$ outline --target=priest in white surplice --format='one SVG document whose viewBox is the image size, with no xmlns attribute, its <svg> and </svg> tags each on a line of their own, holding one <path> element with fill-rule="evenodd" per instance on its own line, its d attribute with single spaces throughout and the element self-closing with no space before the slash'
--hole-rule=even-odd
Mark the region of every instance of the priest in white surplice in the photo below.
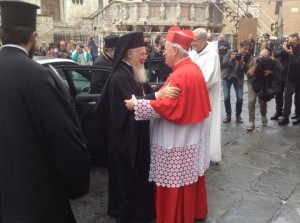
<svg viewBox="0 0 300 223">
<path fill-rule="evenodd" d="M 201 69 L 206 81 L 209 91 L 210 100 L 212 109 L 210 116 L 210 158 L 212 162 L 217 162 L 221 161 L 222 157 L 221 150 L 221 74 L 219 57 L 218 52 L 213 43 L 207 41 L 207 34 L 206 30 L 202 28 L 198 28 L 193 31 L 194 35 L 194 40 L 192 43 L 193 50 L 190 53 L 190 57 Z"/>
</svg>

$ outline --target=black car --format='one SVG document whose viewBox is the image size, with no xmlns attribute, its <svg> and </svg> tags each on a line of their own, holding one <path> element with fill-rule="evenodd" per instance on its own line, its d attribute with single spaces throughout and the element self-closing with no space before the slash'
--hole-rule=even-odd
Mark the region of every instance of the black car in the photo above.
<svg viewBox="0 0 300 223">
<path fill-rule="evenodd" d="M 37 58 L 36 61 L 48 69 L 54 80 L 57 86 L 67 98 L 69 98 L 70 102 L 76 111 L 79 117 L 85 135 L 87 138 L 93 111 L 98 100 L 101 94 L 90 94 L 91 81 L 92 75 L 100 75 L 104 76 L 103 81 L 103 86 L 107 78 L 111 71 L 111 68 L 107 67 L 102 67 L 94 66 L 86 65 L 88 66 L 79 65 L 75 62 L 71 60 L 67 59 L 63 59 L 57 58 L 53 59 Z"/>
</svg>

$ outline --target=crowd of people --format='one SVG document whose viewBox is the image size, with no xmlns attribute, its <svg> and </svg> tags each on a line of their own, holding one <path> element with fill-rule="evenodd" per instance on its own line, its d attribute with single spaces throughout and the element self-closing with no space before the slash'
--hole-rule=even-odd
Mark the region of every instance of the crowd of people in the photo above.
<svg viewBox="0 0 300 223">
<path fill-rule="evenodd" d="M 73 40 L 71 40 L 67 42 L 64 40 L 59 41 L 57 44 L 53 43 L 48 44 L 45 42 L 36 45 L 34 51 L 34 56 L 42 56 L 48 58 L 61 58 L 70 59 L 76 62 L 81 65 L 92 65 L 95 60 L 98 56 L 98 52 L 99 44 L 94 40 L 94 36 L 92 35 L 91 35 L 88 42 L 85 45 L 82 41 L 78 41 L 76 44 Z"/>
<path fill-rule="evenodd" d="M 211 163 L 222 162 L 221 141 L 221 84 L 223 84 L 224 103 L 226 114 L 223 123 L 230 123 L 232 114 L 230 95 L 231 85 L 235 88 L 236 98 L 235 114 L 237 123 L 243 123 L 241 116 L 243 103 L 244 81 L 246 75 L 248 84 L 248 106 L 249 122 L 246 128 L 250 131 L 255 128 L 255 102 L 259 101 L 262 125 L 267 125 L 267 102 L 275 97 L 276 112 L 270 119 L 277 120 L 279 125 L 289 124 L 293 93 L 296 111 L 293 124 L 300 124 L 300 79 L 298 73 L 300 69 L 300 52 L 299 37 L 297 33 L 289 35 L 288 40 L 275 49 L 266 35 L 265 43 L 255 55 L 255 42 L 252 35 L 240 43 L 238 49 L 232 49 L 228 41 L 221 34 L 218 41 L 212 41 L 212 36 L 203 28 L 181 30 L 178 26 L 171 27 L 166 36 L 158 36 L 152 46 L 151 36 L 138 32 L 130 32 L 121 36 L 111 35 L 104 37 L 104 52 L 99 56 L 97 43 L 92 35 L 86 47 L 81 41 L 72 50 L 64 40 L 56 44 L 35 46 L 37 41 L 36 24 L 36 10 L 40 7 L 21 1 L 0 1 L 1 13 L 1 37 L 3 45 L 0 51 L 0 65 L 1 69 L 0 88 L 7 93 L 0 96 L 5 105 L 0 108 L 0 222 L 59 222 L 72 223 L 76 222 L 68 199 L 76 199 L 89 191 L 90 148 L 98 150 L 101 156 L 100 165 L 107 167 L 109 177 L 107 215 L 112 221 L 124 223 L 139 222 L 176 222 L 193 223 L 197 219 L 205 219 L 208 213 L 205 174 Z M 102 93 L 95 109 L 93 131 L 87 145 L 73 107 L 57 87 L 46 69 L 31 59 L 34 55 L 71 59 L 80 64 L 111 66 L 111 74 L 100 78 L 105 78 L 105 84 L 96 76 L 92 76 L 91 93 Z M 144 65 L 147 58 L 163 57 L 166 61 L 146 70 Z M 153 90 L 148 83 L 148 79 L 164 82 L 161 88 Z M 11 66 L 16 60 L 19 66 Z"/>
</svg>

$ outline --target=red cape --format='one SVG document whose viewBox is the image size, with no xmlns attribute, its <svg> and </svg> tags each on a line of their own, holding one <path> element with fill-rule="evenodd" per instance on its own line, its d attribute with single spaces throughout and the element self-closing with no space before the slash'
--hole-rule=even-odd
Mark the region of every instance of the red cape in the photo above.
<svg viewBox="0 0 300 223">
<path fill-rule="evenodd" d="M 157 100 L 151 100 L 151 105 L 157 113 L 169 121 L 178 124 L 191 124 L 200 122 L 204 119 L 208 117 L 211 109 L 208 91 L 206 83 L 201 70 L 200 71 L 199 67 L 188 57 L 178 63 L 171 69 L 174 71 L 172 72 L 162 88 L 166 86 L 171 82 L 170 86 L 175 86 L 181 89 L 180 95 L 176 99 L 164 98 Z"/>
</svg>

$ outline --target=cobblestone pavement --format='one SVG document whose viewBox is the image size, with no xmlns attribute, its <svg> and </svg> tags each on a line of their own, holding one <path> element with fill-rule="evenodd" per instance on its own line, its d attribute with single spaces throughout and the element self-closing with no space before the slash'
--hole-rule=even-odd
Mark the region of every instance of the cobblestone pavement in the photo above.
<svg viewBox="0 0 300 223">
<path fill-rule="evenodd" d="M 268 126 L 262 127 L 258 104 L 256 108 L 256 129 L 252 132 L 246 132 L 246 127 L 248 119 L 247 104 L 247 87 L 245 84 L 244 102 L 242 116 L 244 120 L 243 124 L 236 124 L 234 117 L 230 123 L 222 124 L 222 145 L 223 161 L 216 165 L 212 165 L 206 173 L 209 213 L 206 221 L 197 221 L 195 222 L 216 223 L 300 223 L 300 126 L 292 126 L 292 124 L 285 126 L 278 126 L 277 121 L 271 121 L 270 118 L 274 111 L 275 103 L 274 99 L 268 103 L 268 117 L 269 121 Z M 83 197 L 72 202 L 72 207 L 76 216 L 78 223 L 104 223 L 106 218 L 107 194 L 107 170 L 100 168 L 93 168 L 91 171 L 91 183 L 90 192 Z M 234 110 L 235 97 L 233 93 L 232 104 Z M 222 103 L 222 114 L 224 114 L 224 107 Z"/>
</svg>

